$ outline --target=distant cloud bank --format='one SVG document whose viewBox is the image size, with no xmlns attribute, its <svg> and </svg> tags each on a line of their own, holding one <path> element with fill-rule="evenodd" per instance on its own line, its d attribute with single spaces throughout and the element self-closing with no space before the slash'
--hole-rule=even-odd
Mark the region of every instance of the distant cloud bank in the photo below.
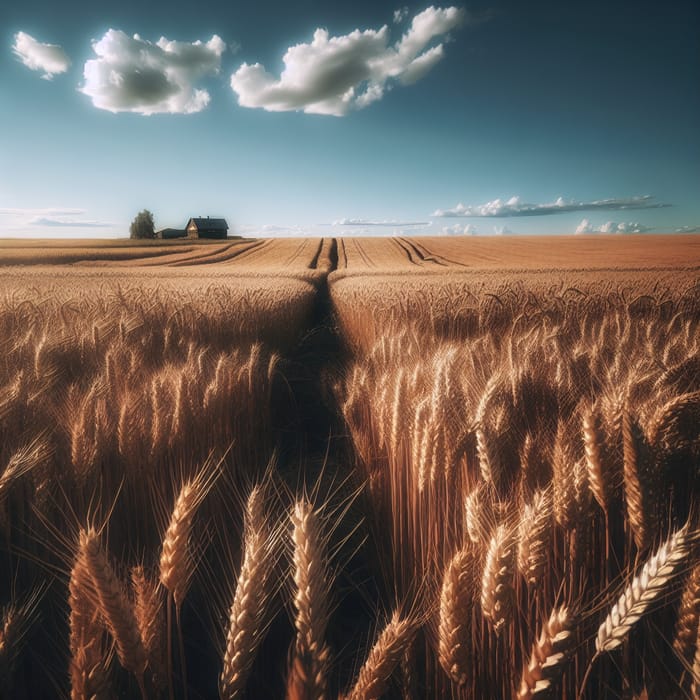
<svg viewBox="0 0 700 700">
<path fill-rule="evenodd" d="M 43 71 L 42 79 L 51 80 L 55 75 L 64 73 L 69 69 L 71 62 L 62 47 L 58 45 L 40 42 L 27 33 L 20 31 L 15 34 L 15 40 L 12 48 L 15 55 L 28 69 L 35 71 Z"/>
<path fill-rule="evenodd" d="M 667 207 L 671 205 L 655 202 L 653 197 L 649 195 L 626 198 L 616 198 L 588 201 L 566 200 L 560 197 L 552 203 L 532 204 L 521 201 L 520 197 L 513 197 L 507 200 L 496 199 L 483 205 L 467 206 L 461 203 L 454 208 L 445 210 L 439 209 L 434 212 L 432 216 L 443 217 L 467 218 L 472 217 L 505 217 L 540 216 L 579 211 L 612 210 L 643 209 L 653 209 Z"/>
<path fill-rule="evenodd" d="M 251 65 L 244 63 L 231 77 L 231 86 L 241 106 L 278 112 L 293 111 L 341 117 L 354 110 L 362 109 L 381 99 L 394 83 L 407 85 L 422 79 L 444 57 L 444 42 L 428 48 L 431 42 L 461 25 L 466 19 L 465 10 L 456 7 L 436 8 L 431 6 L 413 17 L 410 28 L 396 44 L 390 45 L 389 27 L 385 25 L 378 30 L 355 31 L 343 36 L 330 36 L 326 29 L 316 29 L 311 43 L 303 43 L 288 48 L 283 58 L 284 68 L 278 79 L 259 63 Z M 394 14 L 394 22 L 402 21 L 404 14 L 402 9 Z"/>
<path fill-rule="evenodd" d="M 422 227 L 431 225 L 431 222 L 405 222 L 397 220 L 377 220 L 355 219 L 349 219 L 346 218 L 337 220 L 332 223 L 333 226 L 361 226 L 384 227 Z"/>
<path fill-rule="evenodd" d="M 609 221 L 597 227 L 591 224 L 588 219 L 583 219 L 576 229 L 574 234 L 581 234 L 600 233 L 604 234 L 619 233 L 644 233 L 653 230 L 637 222 L 622 222 L 618 223 Z"/>
<path fill-rule="evenodd" d="M 132 37 L 119 30 L 109 29 L 100 40 L 93 42 L 93 50 L 97 57 L 86 62 L 84 66 L 84 83 L 79 90 L 91 98 L 95 107 L 112 112 L 130 112 L 146 115 L 161 113 L 189 114 L 201 111 L 209 104 L 210 96 L 207 91 L 196 87 L 195 83 L 204 76 L 217 73 L 220 69 L 222 56 L 227 44 L 216 34 L 207 42 L 196 41 L 192 43 L 172 41 L 162 37 L 155 43 L 142 39 L 137 33 Z"/>
</svg>

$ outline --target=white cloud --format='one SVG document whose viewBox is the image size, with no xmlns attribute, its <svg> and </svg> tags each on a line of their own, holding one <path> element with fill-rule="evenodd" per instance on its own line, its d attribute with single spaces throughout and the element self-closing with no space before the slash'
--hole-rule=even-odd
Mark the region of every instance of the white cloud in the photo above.
<svg viewBox="0 0 700 700">
<path fill-rule="evenodd" d="M 495 235 L 510 235 L 515 233 L 506 226 L 499 226 L 497 225 L 493 227 L 493 231 Z"/>
<path fill-rule="evenodd" d="M 618 222 L 609 221 L 597 226 L 592 225 L 588 219 L 583 219 L 575 230 L 575 234 L 582 234 L 601 233 L 605 234 L 618 233 L 643 233 L 652 230 L 637 222 Z"/>
<path fill-rule="evenodd" d="M 343 116 L 354 110 L 361 109 L 381 99 L 394 83 L 410 84 L 425 76 L 444 56 L 443 43 L 427 48 L 432 41 L 459 26 L 465 19 L 465 10 L 456 7 L 438 8 L 432 6 L 413 17 L 409 30 L 391 47 L 389 43 L 389 30 L 386 25 L 377 30 L 356 30 L 346 35 L 331 37 L 326 29 L 316 29 L 311 43 L 296 45 L 288 48 L 283 58 L 284 68 L 279 79 L 267 72 L 263 65 L 244 63 L 231 77 L 231 85 L 241 106 L 276 111 L 301 111 L 315 114 Z"/>
<path fill-rule="evenodd" d="M 559 196 L 554 202 L 537 204 L 526 203 L 516 196 L 506 200 L 496 199 L 482 205 L 468 206 L 461 203 L 451 209 L 445 210 L 439 209 L 434 212 L 432 216 L 445 217 L 500 217 L 539 216 L 578 211 L 648 209 L 667 207 L 671 205 L 654 202 L 651 195 L 624 198 L 613 198 L 600 200 L 586 201 L 566 200 Z"/>
<path fill-rule="evenodd" d="M 114 225 L 113 223 L 91 220 L 47 217 L 35 217 L 26 222 L 29 226 L 55 227 L 86 228 L 99 228 L 110 227 Z"/>
<path fill-rule="evenodd" d="M 459 224 L 441 228 L 441 233 L 444 235 L 458 236 L 459 235 L 477 235 L 477 230 L 474 225 L 470 224 L 463 226 Z"/>
<path fill-rule="evenodd" d="M 700 233 L 700 226 L 683 226 L 678 228 L 674 231 L 677 233 Z"/>
<path fill-rule="evenodd" d="M 56 216 L 80 216 L 85 214 L 87 210 L 76 208 L 44 208 L 38 209 L 16 208 L 0 208 L 0 215 L 4 215 L 21 217 Z"/>
<path fill-rule="evenodd" d="M 365 227 L 369 226 L 378 227 L 421 227 L 430 226 L 432 222 L 406 222 L 395 220 L 377 220 L 353 219 L 343 218 L 332 223 L 333 226 L 361 226 Z"/>
<path fill-rule="evenodd" d="M 61 46 L 39 42 L 33 36 L 21 31 L 15 34 L 15 42 L 13 46 L 13 52 L 25 66 L 34 71 L 44 71 L 42 78 L 50 80 L 57 74 L 65 73 L 71 65 L 71 61 Z"/>
<path fill-rule="evenodd" d="M 409 11 L 409 7 L 404 6 L 394 11 L 393 16 L 393 21 L 397 24 L 403 22 L 408 15 Z"/>
<path fill-rule="evenodd" d="M 204 76 L 218 72 L 226 43 L 216 34 L 207 42 L 196 41 L 192 43 L 172 41 L 162 37 L 155 43 L 143 39 L 136 33 L 132 38 L 119 30 L 109 29 L 99 41 L 93 42 L 93 50 L 97 56 L 84 64 L 84 83 L 80 90 L 91 98 L 95 107 L 113 112 L 131 112 L 147 115 L 158 113 L 195 113 L 205 108 L 211 99 L 207 90 L 195 88 L 195 83 Z"/>
</svg>

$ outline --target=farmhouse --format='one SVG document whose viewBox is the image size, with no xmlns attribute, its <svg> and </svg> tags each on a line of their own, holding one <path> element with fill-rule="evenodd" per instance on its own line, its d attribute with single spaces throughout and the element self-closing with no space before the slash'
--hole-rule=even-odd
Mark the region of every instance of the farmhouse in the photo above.
<svg viewBox="0 0 700 700">
<path fill-rule="evenodd" d="M 227 239 L 228 225 L 225 219 L 221 218 L 200 217 L 198 218 L 190 218 L 184 229 L 167 228 L 159 229 L 156 233 L 156 238 L 164 239 L 185 238 L 194 238 Z"/>
<path fill-rule="evenodd" d="M 186 234 L 188 238 L 204 238 L 227 239 L 228 225 L 225 219 L 221 218 L 213 218 L 207 217 L 205 218 L 190 218 L 186 227 Z"/>
</svg>

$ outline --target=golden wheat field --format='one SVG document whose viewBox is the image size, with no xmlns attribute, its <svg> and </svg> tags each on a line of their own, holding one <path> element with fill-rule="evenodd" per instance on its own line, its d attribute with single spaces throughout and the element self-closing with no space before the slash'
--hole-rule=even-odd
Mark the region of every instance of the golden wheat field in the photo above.
<svg viewBox="0 0 700 700">
<path fill-rule="evenodd" d="M 118 242 L 0 242 L 0 698 L 399 699 L 497 700 L 700 697 L 700 236 L 607 236 L 563 238 L 355 238 Z"/>
</svg>

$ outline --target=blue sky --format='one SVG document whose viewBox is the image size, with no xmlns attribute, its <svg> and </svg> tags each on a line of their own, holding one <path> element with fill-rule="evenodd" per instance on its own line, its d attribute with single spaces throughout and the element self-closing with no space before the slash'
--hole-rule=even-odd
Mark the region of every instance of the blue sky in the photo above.
<svg viewBox="0 0 700 700">
<path fill-rule="evenodd" d="M 182 226 L 190 215 L 226 216 L 234 232 L 251 234 L 560 233 L 579 231 L 670 231 L 700 228 L 700 7 L 692 0 L 669 3 L 495 1 L 452 4 L 365 2 L 149 2 L 106 3 L 42 0 L 7 1 L 0 8 L 0 236 L 125 236 L 130 219 L 143 207 L 154 212 L 158 226 Z"/>
</svg>

